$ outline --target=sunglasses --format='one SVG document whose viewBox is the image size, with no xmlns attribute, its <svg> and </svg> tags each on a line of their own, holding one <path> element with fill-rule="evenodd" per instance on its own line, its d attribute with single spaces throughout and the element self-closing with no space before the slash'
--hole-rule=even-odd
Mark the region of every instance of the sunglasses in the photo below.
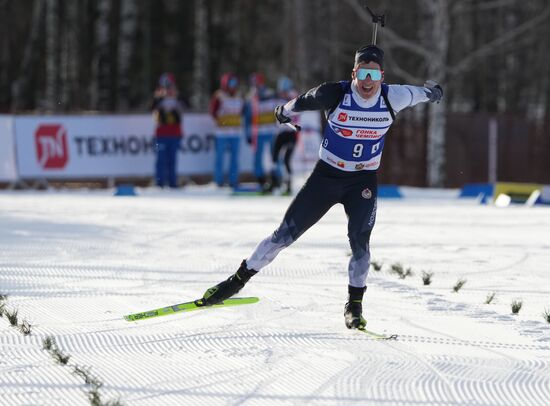
<svg viewBox="0 0 550 406">
<path fill-rule="evenodd" d="M 381 80 L 382 76 L 382 71 L 380 70 L 374 69 L 360 68 L 355 70 L 356 75 L 357 79 L 361 80 L 365 80 L 366 79 L 369 74 L 371 78 L 371 80 L 376 81 Z"/>
</svg>

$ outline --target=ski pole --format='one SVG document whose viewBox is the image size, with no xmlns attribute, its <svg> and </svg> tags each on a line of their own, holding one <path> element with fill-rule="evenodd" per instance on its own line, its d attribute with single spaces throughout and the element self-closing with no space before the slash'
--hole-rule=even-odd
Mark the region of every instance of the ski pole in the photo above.
<svg viewBox="0 0 550 406">
<path fill-rule="evenodd" d="M 372 18 L 373 25 L 372 42 L 373 45 L 376 45 L 377 36 L 378 24 L 380 24 L 383 28 L 385 25 L 386 19 L 386 15 L 377 15 L 371 11 L 369 7 L 365 5 L 366 10 L 368 11 Z"/>
</svg>

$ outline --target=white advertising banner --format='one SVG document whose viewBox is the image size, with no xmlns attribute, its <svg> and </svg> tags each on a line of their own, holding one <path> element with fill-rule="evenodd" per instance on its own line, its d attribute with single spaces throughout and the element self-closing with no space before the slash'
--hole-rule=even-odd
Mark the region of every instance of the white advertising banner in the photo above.
<svg viewBox="0 0 550 406">
<path fill-rule="evenodd" d="M 139 115 L 71 116 L 15 116 L 15 128 L 19 174 L 23 178 L 80 178 L 153 176 L 155 156 L 154 145 L 154 131 L 155 125 L 151 114 Z M 205 174 L 212 173 L 214 162 L 214 142 L 213 135 L 214 123 L 207 114 L 186 114 L 184 120 L 184 135 L 178 158 L 178 174 Z"/>
<path fill-rule="evenodd" d="M 17 170 L 15 154 L 15 147 L 13 127 L 13 117 L 0 115 L 0 182 L 12 182 L 17 180 Z"/>
<path fill-rule="evenodd" d="M 17 164 L 19 177 L 25 179 L 47 178 L 52 179 L 80 179 L 89 178 L 144 177 L 154 176 L 155 157 L 154 134 L 155 124 L 150 114 L 136 115 L 66 116 L 15 116 L 12 120 L 17 156 L 9 158 L 2 147 L 2 161 L 9 161 L 13 167 L 9 173 L 15 177 L 15 161 Z M 189 113 L 184 116 L 184 133 L 178 157 L 178 175 L 208 175 L 214 172 L 215 141 L 214 137 L 215 123 L 207 113 Z M 293 166 L 296 173 L 310 170 L 317 159 L 320 140 L 320 121 L 318 112 L 304 113 L 301 120 L 303 128 L 293 158 Z M 253 172 L 253 150 L 245 141 L 243 136 L 240 154 L 240 172 Z M 265 167 L 269 174 L 272 164 L 270 151 L 265 150 Z M 8 148 L 13 156 L 13 148 Z"/>
</svg>

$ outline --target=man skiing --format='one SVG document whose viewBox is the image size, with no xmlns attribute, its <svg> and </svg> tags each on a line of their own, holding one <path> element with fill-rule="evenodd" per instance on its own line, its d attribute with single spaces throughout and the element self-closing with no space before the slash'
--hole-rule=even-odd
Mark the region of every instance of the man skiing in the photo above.
<svg viewBox="0 0 550 406">
<path fill-rule="evenodd" d="M 348 218 L 348 236 L 352 254 L 348 267 L 349 282 L 348 287 L 349 296 L 344 311 L 345 323 L 348 328 L 364 329 L 366 322 L 362 314 L 362 303 L 370 261 L 369 239 L 375 222 L 377 202 L 377 173 L 384 145 L 385 135 L 394 120 L 395 114 L 407 107 L 423 102 L 439 102 L 443 94 L 442 88 L 434 82 L 427 82 L 424 87 L 405 85 L 388 85 L 383 82 L 383 50 L 374 45 L 368 45 L 356 51 L 354 67 L 351 73 L 352 81 L 328 82 L 310 90 L 285 104 L 276 107 L 275 116 L 280 123 L 289 123 L 291 116 L 305 110 L 324 110 L 327 120 L 319 155 L 320 159 L 303 187 L 298 193 L 287 210 L 282 222 L 272 234 L 259 243 L 249 258 L 243 260 L 238 270 L 226 280 L 207 290 L 202 298 L 206 305 L 210 305 L 221 302 L 237 293 L 253 275 L 271 262 L 279 252 L 293 243 L 334 205 L 339 203 L 343 205 Z"/>
</svg>

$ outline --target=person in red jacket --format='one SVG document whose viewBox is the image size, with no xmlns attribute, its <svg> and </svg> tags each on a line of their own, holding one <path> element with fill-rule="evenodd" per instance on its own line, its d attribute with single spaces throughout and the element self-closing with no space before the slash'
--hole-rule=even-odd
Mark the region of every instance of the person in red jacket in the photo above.
<svg viewBox="0 0 550 406">
<path fill-rule="evenodd" d="M 179 95 L 175 80 L 174 75 L 170 73 L 163 73 L 160 77 L 158 86 L 154 93 L 154 97 L 151 108 L 154 114 L 157 125 L 155 133 L 155 144 L 157 156 L 156 162 L 155 173 L 156 184 L 161 187 L 168 185 L 171 188 L 177 188 L 177 154 L 183 134 L 182 127 L 182 120 L 184 105 Z"/>
</svg>

